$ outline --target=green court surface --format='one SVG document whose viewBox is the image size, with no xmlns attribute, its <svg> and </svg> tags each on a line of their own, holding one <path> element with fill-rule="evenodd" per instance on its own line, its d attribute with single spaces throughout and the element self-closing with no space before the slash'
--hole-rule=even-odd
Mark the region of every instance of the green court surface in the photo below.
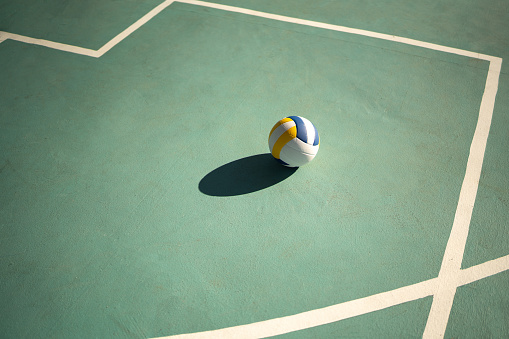
<svg viewBox="0 0 509 339">
<path fill-rule="evenodd" d="M 509 55 L 509 5 L 503 1 L 316 1 L 111 1 L 0 2 L 0 338 L 156 337 L 189 334 L 194 337 L 262 337 L 279 335 L 283 338 L 394 337 L 509 337 L 509 156 L 509 78 L 506 60 Z M 291 115 L 305 116 L 317 126 L 321 143 L 317 158 L 303 168 L 291 169 L 279 165 L 268 152 L 267 139 L 274 122 Z"/>
</svg>

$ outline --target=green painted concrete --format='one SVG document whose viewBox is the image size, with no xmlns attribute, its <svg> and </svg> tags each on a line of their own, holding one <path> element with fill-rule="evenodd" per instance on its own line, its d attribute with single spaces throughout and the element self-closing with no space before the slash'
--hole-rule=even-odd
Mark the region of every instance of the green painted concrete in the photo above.
<svg viewBox="0 0 509 339">
<path fill-rule="evenodd" d="M 502 291 L 509 286 L 509 273 L 507 271 L 459 288 L 456 294 L 454 303 L 445 337 L 450 338 L 503 338 L 508 336 L 509 332 L 508 311 L 509 299 L 506 292 Z"/>
<path fill-rule="evenodd" d="M 216 329 L 298 313 L 394 289 L 437 276 L 452 223 L 487 72 L 485 62 L 407 46 L 175 3 L 98 60 L 9 41 L 0 44 L 1 80 L 0 157 L 0 337 L 146 337 Z M 503 154 L 507 138 L 507 79 L 503 74 L 483 175 L 465 259 L 464 268 L 507 254 L 506 211 L 501 204 L 508 196 Z M 267 162 L 267 135 L 276 120 L 291 114 L 307 116 L 317 127 L 322 139 L 319 154 L 311 164 L 289 174 Z M 365 336 L 420 336 L 432 299 L 428 298 L 291 336 L 325 336 L 344 333 Z M 277 1 L 228 4 L 391 33 L 398 21 L 387 16 L 364 28 L 360 9 L 352 12 L 353 4 L 320 2 L 315 6 Z M 124 11 L 110 28 L 91 35 L 79 28 L 67 32 L 43 20 L 45 38 L 97 48 L 123 28 Z M 452 313 L 449 333 L 464 333 L 465 323 L 482 321 L 484 315 L 474 311 L 465 286 Z M 447 44 L 447 33 L 433 40 L 434 28 L 413 26 L 411 19 L 397 35 L 419 32 L 425 41 Z M 483 281 L 498 298 L 505 296 L 506 279 L 500 276 Z M 148 2 L 124 8 L 132 18 L 150 6 Z M 12 19 L 13 33 L 29 34 L 31 28 Z M 494 336 L 504 335 L 507 327 L 487 325 Z M 503 306 L 496 308 L 498 319 L 507 319 L 509 312 Z M 244 182 L 250 170 L 256 181 L 248 186 Z M 472 317 L 467 321 L 458 315 L 467 310 Z M 479 227 L 489 221 L 491 233 Z M 493 246 L 485 252 L 482 238 Z M 217 186 L 210 177 L 226 183 Z M 346 20 L 346 9 L 355 14 Z M 370 7 L 371 16 L 381 8 Z M 115 1 L 102 6 L 115 8 Z"/>
</svg>

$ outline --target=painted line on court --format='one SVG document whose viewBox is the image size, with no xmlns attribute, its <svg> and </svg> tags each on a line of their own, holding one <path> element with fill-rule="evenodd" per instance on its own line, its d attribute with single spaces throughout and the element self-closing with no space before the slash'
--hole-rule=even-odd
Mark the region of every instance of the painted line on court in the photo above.
<svg viewBox="0 0 509 339">
<path fill-rule="evenodd" d="M 98 50 L 94 50 L 71 45 L 54 42 L 47 40 L 33 38 L 11 33 L 0 31 L 0 43 L 8 39 L 46 47 L 53 49 L 92 57 L 99 58 L 115 46 L 158 14 L 163 10 L 174 2 L 174 0 L 167 0 L 162 3 L 150 11 L 126 29 L 113 38 Z"/>
<path fill-rule="evenodd" d="M 489 269 L 479 266 L 461 271 L 461 266 L 482 167 L 495 102 L 502 62 L 501 58 L 459 49 L 397 36 L 279 15 L 196 0 L 166 0 L 108 42 L 97 51 L 80 47 L 0 31 L 0 43 L 8 39 L 87 56 L 99 58 L 174 2 L 178 2 L 296 24 L 370 37 L 483 60 L 490 62 L 484 93 L 482 98 L 478 121 L 471 145 L 468 161 L 451 232 L 446 248 L 438 277 L 421 283 L 318 310 L 311 311 L 288 317 L 274 319 L 258 323 L 203 333 L 223 333 L 221 336 L 230 334 L 225 330 L 240 329 L 242 336 L 261 336 L 254 334 L 255 324 L 263 324 L 262 331 L 271 330 L 276 335 L 348 318 L 424 297 L 433 295 L 433 302 L 424 333 L 424 337 L 443 337 L 448 321 L 457 287 L 465 281 L 471 282 L 508 269 L 509 256 L 502 257 L 486 264 Z M 335 313 L 341 310 L 344 306 L 350 310 L 339 317 Z M 280 332 L 285 327 L 288 332 Z M 496 272 L 491 274 L 483 275 L 487 272 Z M 301 317 L 310 317 L 307 321 Z M 472 277 L 466 272 L 472 272 Z M 308 327 L 301 327 L 306 323 Z M 282 324 L 280 319 L 285 319 Z"/>
<path fill-rule="evenodd" d="M 263 338 L 293 332 L 331 323 L 387 308 L 393 306 L 403 303 L 427 297 L 433 294 L 436 288 L 437 278 L 436 278 L 390 291 L 326 307 L 293 315 L 244 325 L 209 331 L 164 337 L 159 338 L 254 338 Z"/>
<path fill-rule="evenodd" d="M 178 0 L 178 2 L 190 4 L 233 12 L 285 22 L 308 26 L 358 35 L 401 43 L 449 53 L 490 61 L 499 58 L 487 55 L 459 49 L 440 45 L 392 35 L 380 33 L 359 29 L 313 21 L 301 19 L 258 11 L 242 8 L 196 0 Z"/>
<path fill-rule="evenodd" d="M 0 31 L 0 43 L 8 39 L 17 41 L 29 44 L 37 45 L 53 49 L 87 56 L 94 57 L 98 57 L 98 52 L 94 50 L 71 45 L 64 44 L 47 40 L 33 38 L 16 34 Z"/>
<path fill-rule="evenodd" d="M 436 293 L 439 288 L 439 277 L 393 290 L 315 310 L 305 312 L 285 317 L 277 318 L 259 322 L 216 330 L 170 336 L 161 337 L 157 339 L 170 338 L 174 339 L 205 338 L 260 338 L 274 336 L 306 329 L 339 321 L 427 297 Z M 458 287 L 486 278 L 505 271 L 509 270 L 509 255 L 474 266 L 460 271 L 456 282 Z"/>
<path fill-rule="evenodd" d="M 150 20 L 171 4 L 177 2 L 216 9 L 285 22 L 329 30 L 353 34 L 405 44 L 424 48 L 488 61 L 501 61 L 501 58 L 488 55 L 445 46 L 402 37 L 359 29 L 313 21 L 247 9 L 195 0 L 166 0 L 146 14 L 133 24 L 109 41 L 97 51 L 80 47 L 58 43 L 41 39 L 37 39 L 6 32 L 0 31 L 0 43 L 4 35 L 5 39 L 10 39 L 73 53 L 85 55 L 93 57 L 100 57 Z"/>
<path fill-rule="evenodd" d="M 486 146 L 491 124 L 501 67 L 501 61 L 492 61 L 490 64 L 480 108 L 478 121 L 471 145 L 465 174 L 450 236 L 445 250 L 439 275 L 439 288 L 433 298 L 433 302 L 423 336 L 425 338 L 434 338 L 443 337 L 445 333 L 456 290 L 459 273 L 463 259 L 470 223 L 479 183 Z"/>
<path fill-rule="evenodd" d="M 137 21 L 122 32 L 112 39 L 97 51 L 99 57 L 103 55 L 116 45 L 119 43 L 132 33 L 141 27 L 167 7 L 172 4 L 175 0 L 167 0 L 162 3 L 153 9 Z"/>
<path fill-rule="evenodd" d="M 486 262 L 482 264 L 470 267 L 466 269 L 461 270 L 458 281 L 458 286 L 466 285 L 471 283 L 502 272 L 509 269 L 509 255 L 507 255 L 502 257 Z"/>
</svg>

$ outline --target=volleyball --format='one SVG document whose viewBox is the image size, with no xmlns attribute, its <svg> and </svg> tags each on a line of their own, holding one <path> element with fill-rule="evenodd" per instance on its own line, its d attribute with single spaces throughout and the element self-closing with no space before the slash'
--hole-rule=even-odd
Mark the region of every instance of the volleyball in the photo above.
<svg viewBox="0 0 509 339">
<path fill-rule="evenodd" d="M 282 164 L 289 167 L 299 167 L 308 163 L 313 160 L 317 153 L 319 148 L 320 141 L 318 133 L 315 127 L 308 119 L 298 116 L 291 116 L 280 120 L 275 124 L 270 133 L 268 141 L 271 155 Z"/>
</svg>

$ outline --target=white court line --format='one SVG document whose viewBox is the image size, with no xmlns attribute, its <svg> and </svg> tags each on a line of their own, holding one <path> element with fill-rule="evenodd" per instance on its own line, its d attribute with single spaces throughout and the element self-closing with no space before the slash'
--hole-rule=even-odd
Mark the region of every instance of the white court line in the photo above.
<svg viewBox="0 0 509 339">
<path fill-rule="evenodd" d="M 166 0 L 146 14 L 141 18 L 108 42 L 98 50 L 94 50 L 55 42 L 42 39 L 37 39 L 11 33 L 0 31 L 0 43 L 5 40 L 9 39 L 50 48 L 67 52 L 99 58 L 124 39 L 142 26 L 175 1 L 173 0 Z"/>
<path fill-rule="evenodd" d="M 112 39 L 97 51 L 99 57 L 103 55 L 116 45 L 119 43 L 132 33 L 138 29 L 158 14 L 163 10 L 174 2 L 174 0 L 167 0 L 162 3 L 153 9 L 137 21 L 122 32 Z"/>
<path fill-rule="evenodd" d="M 479 183 L 486 146 L 491 124 L 501 67 L 501 61 L 497 60 L 490 62 L 484 93 L 482 98 L 478 121 L 470 149 L 465 176 L 461 189 L 452 229 L 446 248 L 438 278 L 439 282 L 439 289 L 435 295 L 423 337 L 428 338 L 442 338 L 445 333 L 456 290 L 459 273 L 464 254 L 471 218 Z"/>
<path fill-rule="evenodd" d="M 485 272 L 478 269 L 460 270 L 479 180 L 497 92 L 502 60 L 501 58 L 459 49 L 391 35 L 290 17 L 196 0 L 180 0 L 179 2 L 285 22 L 375 38 L 488 61 L 490 64 L 484 93 L 482 98 L 478 121 L 472 142 L 465 175 L 462 186 L 452 229 L 443 259 L 438 278 L 377 295 L 301 314 L 313 317 L 315 313 L 324 318 L 305 321 L 301 318 L 285 317 L 293 325 L 285 327 L 288 332 L 303 329 L 301 324 L 311 325 L 331 318 L 326 312 L 336 312 L 340 305 L 348 305 L 348 307 L 360 307 L 350 317 L 416 299 L 433 294 L 434 299 L 424 334 L 425 337 L 443 337 L 445 331 L 456 290 L 462 281 L 475 281 L 475 278 L 470 277 L 464 272 Z M 96 51 L 89 49 L 4 32 L 0 32 L 0 42 L 10 39 L 86 56 L 99 58 L 175 1 L 167 0 L 156 7 Z M 279 326 L 276 318 L 262 323 L 272 326 Z M 386 301 L 379 303 L 380 308 L 373 307 L 370 302 L 384 300 Z M 507 266 L 508 256 L 496 260 Z M 416 293 L 411 300 L 409 292 Z M 430 293 L 431 286 L 437 290 Z M 238 327 L 243 329 L 250 324 Z"/>
<path fill-rule="evenodd" d="M 350 301 L 327 307 L 280 318 L 216 330 L 162 337 L 157 339 L 168 338 L 176 339 L 205 338 L 261 338 L 273 336 L 327 324 L 384 309 L 393 306 L 427 297 L 437 293 L 439 278 L 434 278 L 420 283 L 355 300 Z M 465 285 L 505 271 L 509 270 L 509 255 L 474 266 L 460 271 L 457 287 Z"/>
<path fill-rule="evenodd" d="M 80 47 L 58 43 L 41 39 L 36 39 L 6 32 L 0 31 L 0 43 L 3 35 L 6 39 L 10 39 L 68 52 L 96 57 L 100 57 L 132 33 L 138 29 L 174 2 L 178 2 L 216 9 L 285 22 L 335 31 L 353 34 L 405 44 L 448 53 L 455 54 L 472 58 L 490 61 L 501 61 L 501 58 L 479 53 L 421 41 L 402 37 L 359 29 L 290 17 L 236 7 L 194 0 L 166 0 L 108 42 L 97 51 Z"/>
<path fill-rule="evenodd" d="M 30 44 L 42 46 L 57 50 L 88 56 L 93 57 L 98 57 L 97 51 L 90 49 L 50 41 L 42 39 L 38 39 L 11 33 L 0 31 L 0 43 L 8 39 Z"/>
<path fill-rule="evenodd" d="M 383 309 L 403 303 L 427 297 L 433 294 L 436 289 L 437 278 L 435 278 L 412 285 L 354 300 L 323 308 L 284 317 L 243 325 L 216 330 L 163 337 L 158 338 L 186 339 L 193 338 L 264 338 L 283 334 L 327 324 Z"/>
<path fill-rule="evenodd" d="M 502 272 L 509 269 L 509 255 L 508 255 L 465 269 L 461 270 L 459 274 L 458 282 L 458 286 L 466 285 L 471 283 L 485 278 Z"/>
<path fill-rule="evenodd" d="M 459 49 L 425 42 L 387 34 L 380 33 L 359 29 L 313 21 L 301 19 L 252 10 L 196 0 L 178 0 L 178 2 L 196 5 L 254 16 L 285 22 L 335 31 L 342 32 L 369 37 L 401 43 L 444 52 L 454 54 L 490 61 L 499 58 L 487 55 Z"/>
</svg>

